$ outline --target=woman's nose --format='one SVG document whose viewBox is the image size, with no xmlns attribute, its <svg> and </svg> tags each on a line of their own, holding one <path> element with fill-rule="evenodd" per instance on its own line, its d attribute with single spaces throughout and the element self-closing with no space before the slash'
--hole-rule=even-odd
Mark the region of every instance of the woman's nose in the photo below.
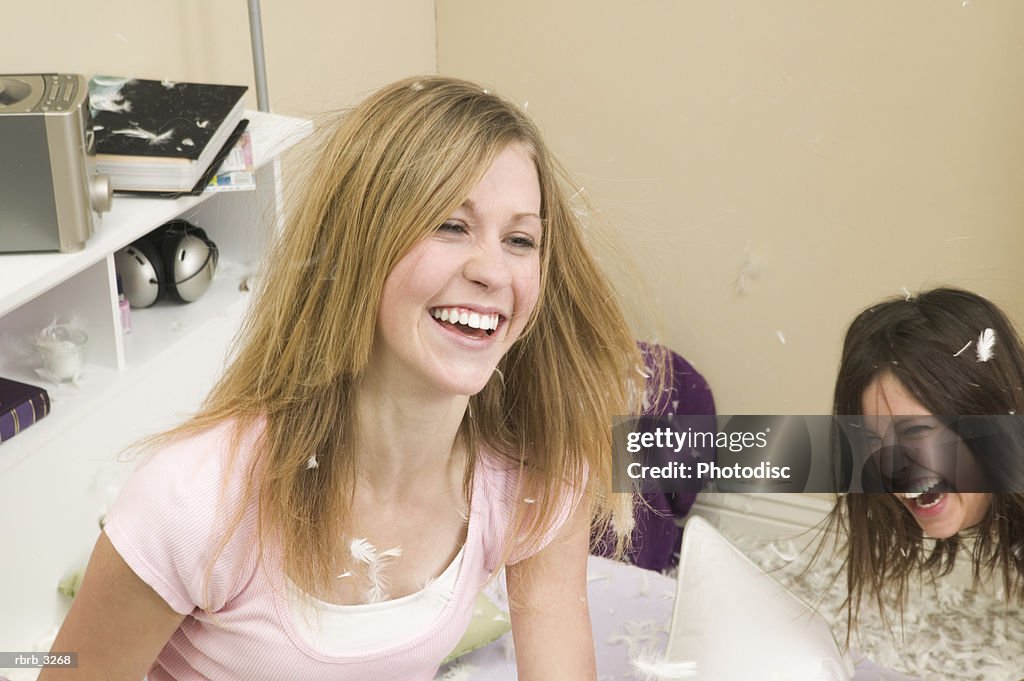
<svg viewBox="0 0 1024 681">
<path fill-rule="evenodd" d="M 882 473 L 891 480 L 901 480 L 907 475 L 914 463 L 911 457 L 912 452 L 905 447 L 897 446 L 888 446 L 883 448 L 879 451 Z"/>
<path fill-rule="evenodd" d="M 507 259 L 509 257 L 500 241 L 493 240 L 479 241 L 474 245 L 464 268 L 464 276 L 469 280 L 487 289 L 499 288 L 510 284 L 512 279 L 512 272 Z"/>
</svg>

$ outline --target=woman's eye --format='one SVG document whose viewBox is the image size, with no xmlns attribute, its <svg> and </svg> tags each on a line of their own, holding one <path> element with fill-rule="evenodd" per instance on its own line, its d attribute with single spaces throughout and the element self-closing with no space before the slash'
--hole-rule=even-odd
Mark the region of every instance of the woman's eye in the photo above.
<svg viewBox="0 0 1024 681">
<path fill-rule="evenodd" d="M 438 227 L 437 231 L 442 232 L 447 232 L 459 234 L 466 232 L 466 227 L 461 223 L 450 221 L 446 221 Z"/>
<path fill-rule="evenodd" d="M 537 248 L 536 241 L 531 237 L 524 235 L 516 235 L 508 238 L 508 242 L 514 247 L 526 250 L 531 250 Z"/>
<path fill-rule="evenodd" d="M 930 426 L 922 425 L 914 425 L 916 426 L 911 426 L 904 429 L 900 432 L 900 437 L 908 439 L 918 437 L 922 437 L 928 434 L 931 430 Z"/>
</svg>

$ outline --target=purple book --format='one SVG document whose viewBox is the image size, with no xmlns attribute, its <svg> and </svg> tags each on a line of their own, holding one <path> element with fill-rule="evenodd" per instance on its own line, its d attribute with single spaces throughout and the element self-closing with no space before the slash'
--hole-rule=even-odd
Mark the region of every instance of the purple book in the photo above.
<svg viewBox="0 0 1024 681">
<path fill-rule="evenodd" d="M 42 388 L 0 377 L 0 442 L 9 439 L 48 414 L 50 410 L 50 401 L 47 392 Z"/>
</svg>

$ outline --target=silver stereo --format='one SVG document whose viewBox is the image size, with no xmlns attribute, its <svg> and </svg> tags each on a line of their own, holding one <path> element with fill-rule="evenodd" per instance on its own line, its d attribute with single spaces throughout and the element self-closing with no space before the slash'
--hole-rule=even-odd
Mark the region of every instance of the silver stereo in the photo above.
<svg viewBox="0 0 1024 681">
<path fill-rule="evenodd" d="M 0 252 L 49 251 L 73 251 L 81 249 L 94 230 L 100 213 L 109 210 L 112 193 L 107 178 L 95 173 L 94 148 L 91 131 L 87 80 L 81 75 L 57 74 L 0 75 Z"/>
</svg>

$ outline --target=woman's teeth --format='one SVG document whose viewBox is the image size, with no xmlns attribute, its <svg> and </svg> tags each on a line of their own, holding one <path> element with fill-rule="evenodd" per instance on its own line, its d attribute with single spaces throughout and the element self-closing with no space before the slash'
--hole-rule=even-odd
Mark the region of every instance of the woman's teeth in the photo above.
<svg viewBox="0 0 1024 681">
<path fill-rule="evenodd" d="M 911 486 L 911 491 L 902 492 L 896 493 L 906 499 L 915 499 L 925 493 L 932 490 L 944 482 L 942 478 L 934 477 L 916 481 Z"/>
<path fill-rule="evenodd" d="M 497 327 L 500 317 L 497 313 L 485 314 L 481 314 L 457 308 L 436 308 L 431 311 L 432 316 L 440 321 L 463 325 L 475 329 L 481 329 L 489 332 L 494 331 Z"/>
<path fill-rule="evenodd" d="M 916 499 L 915 503 L 917 507 L 923 509 L 930 508 L 938 504 L 942 500 L 946 493 L 926 493 L 926 494 Z"/>
<path fill-rule="evenodd" d="M 898 496 L 908 500 L 913 500 L 918 508 L 929 508 L 938 504 L 945 495 L 944 487 L 946 482 L 940 478 L 933 478 L 916 482 L 912 487 L 917 491 L 897 493 Z"/>
</svg>

